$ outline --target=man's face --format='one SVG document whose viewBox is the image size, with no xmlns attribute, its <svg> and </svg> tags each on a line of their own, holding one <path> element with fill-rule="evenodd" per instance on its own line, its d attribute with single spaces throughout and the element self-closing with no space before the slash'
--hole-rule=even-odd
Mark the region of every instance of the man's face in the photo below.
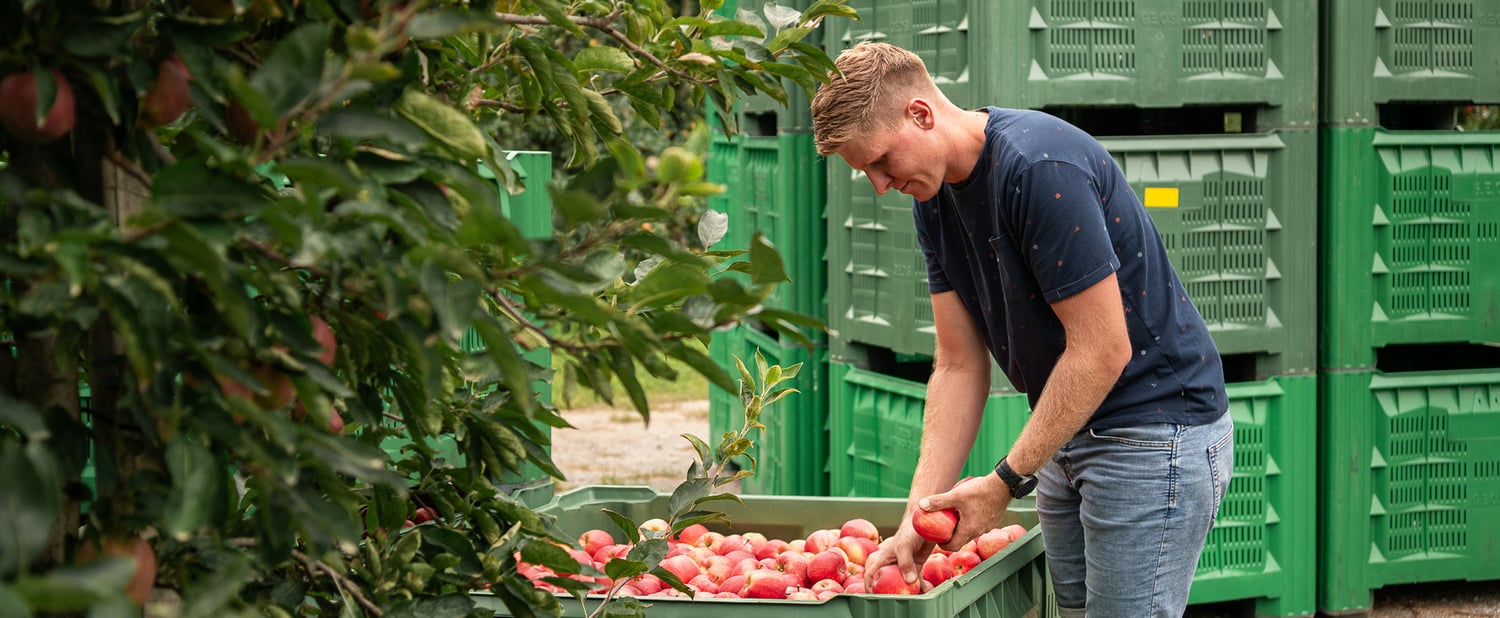
<svg viewBox="0 0 1500 618">
<path fill-rule="evenodd" d="M 924 201 L 935 196 L 943 181 L 945 167 L 943 153 L 930 146 L 931 135 L 909 117 L 893 128 L 882 129 L 864 139 L 850 141 L 836 151 L 850 166 L 865 173 L 879 196 L 892 189 Z"/>
</svg>

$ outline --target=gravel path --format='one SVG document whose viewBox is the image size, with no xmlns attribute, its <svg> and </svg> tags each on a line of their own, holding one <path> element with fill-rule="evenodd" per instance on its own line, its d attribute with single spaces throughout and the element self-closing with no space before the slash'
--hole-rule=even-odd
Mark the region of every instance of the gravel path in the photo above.
<svg viewBox="0 0 1500 618">
<path fill-rule="evenodd" d="M 590 485 L 648 485 L 662 491 L 671 491 L 684 478 L 686 470 L 695 457 L 692 446 L 679 434 L 690 433 L 708 441 L 708 400 L 692 400 L 657 405 L 647 426 L 634 410 L 616 410 L 605 407 L 577 408 L 562 414 L 576 429 L 554 430 L 553 460 L 569 478 L 556 484 L 559 491 Z M 1500 617 L 1500 581 L 1419 584 L 1387 587 L 1376 591 L 1370 618 L 1449 618 Z M 1237 618 L 1246 614 L 1248 602 L 1189 607 L 1188 618 Z"/>
</svg>

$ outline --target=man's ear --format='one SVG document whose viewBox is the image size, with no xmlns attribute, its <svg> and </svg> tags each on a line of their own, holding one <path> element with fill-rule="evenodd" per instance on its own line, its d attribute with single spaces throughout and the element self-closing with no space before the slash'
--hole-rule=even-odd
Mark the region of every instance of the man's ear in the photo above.
<svg viewBox="0 0 1500 618">
<path fill-rule="evenodd" d="M 926 99 L 920 97 L 916 97 L 909 100 L 904 110 L 906 118 L 904 121 L 915 121 L 918 127 L 925 130 L 933 128 L 934 124 L 934 111 L 930 102 Z"/>
</svg>

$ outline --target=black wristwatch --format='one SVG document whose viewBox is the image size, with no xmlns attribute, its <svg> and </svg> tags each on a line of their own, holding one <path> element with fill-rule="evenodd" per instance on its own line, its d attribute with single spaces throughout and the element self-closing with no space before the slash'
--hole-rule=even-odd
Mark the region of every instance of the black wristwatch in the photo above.
<svg viewBox="0 0 1500 618">
<path fill-rule="evenodd" d="M 1020 475 L 1010 467 L 1005 457 L 1002 457 L 996 465 L 994 471 L 1009 487 L 1013 498 L 1021 498 L 1030 494 L 1035 488 L 1037 484 L 1036 476 L 1029 475 Z"/>
</svg>

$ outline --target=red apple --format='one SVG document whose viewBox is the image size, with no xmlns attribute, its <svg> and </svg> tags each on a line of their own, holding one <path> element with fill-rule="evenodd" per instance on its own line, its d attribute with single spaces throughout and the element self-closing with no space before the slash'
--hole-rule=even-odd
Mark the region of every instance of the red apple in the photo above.
<svg viewBox="0 0 1500 618">
<path fill-rule="evenodd" d="M 949 508 L 933 511 L 918 509 L 912 513 L 911 520 L 914 529 L 922 538 L 934 543 L 946 543 L 951 540 L 959 518 L 957 510 Z"/>
<path fill-rule="evenodd" d="M 689 557 L 684 555 L 681 555 L 670 558 L 664 559 L 660 565 L 663 569 L 671 573 L 684 583 L 701 574 L 700 566 Z"/>
<path fill-rule="evenodd" d="M 720 587 L 708 574 L 699 574 L 686 583 L 698 592 L 709 594 L 714 594 L 720 591 Z"/>
<path fill-rule="evenodd" d="M 714 548 L 715 552 L 721 555 L 727 555 L 736 551 L 751 553 L 752 551 L 748 543 L 742 535 L 734 534 L 724 536 L 723 542 Z"/>
<path fill-rule="evenodd" d="M 941 554 L 934 553 L 930 555 L 923 565 L 921 575 L 924 580 L 935 586 L 956 576 L 953 566 L 948 557 Z"/>
<path fill-rule="evenodd" d="M 231 102 L 228 107 L 226 120 L 230 134 L 243 145 L 254 145 L 259 137 L 263 136 L 268 140 L 278 140 L 283 136 L 287 128 L 287 118 L 281 118 L 274 129 L 267 130 L 262 128 L 244 107 L 237 102 Z"/>
<path fill-rule="evenodd" d="M 414 523 L 419 524 L 437 520 L 438 519 L 436 511 L 430 507 L 423 506 L 417 509 L 411 518 Z"/>
<path fill-rule="evenodd" d="M 78 548 L 77 561 L 81 563 L 91 562 L 102 557 L 131 559 L 135 562 L 134 570 L 123 591 L 136 605 L 144 605 L 154 586 L 157 570 L 156 556 L 148 541 L 139 537 L 123 538 L 108 538 L 97 544 L 93 541 L 87 541 Z"/>
<path fill-rule="evenodd" d="M 845 589 L 840 580 L 828 579 L 824 579 L 816 582 L 809 587 L 815 592 L 833 591 L 835 593 L 843 592 Z"/>
<path fill-rule="evenodd" d="M 809 562 L 806 569 L 806 580 L 814 582 L 826 579 L 835 579 L 841 581 L 848 574 L 847 557 L 840 551 L 836 549 L 831 549 L 816 554 Z"/>
<path fill-rule="evenodd" d="M 753 554 L 757 552 L 762 547 L 770 541 L 764 534 L 757 532 L 746 532 L 742 536 L 748 546 L 748 550 Z"/>
<path fill-rule="evenodd" d="M 742 593 L 747 576 L 748 577 L 748 573 L 741 575 L 733 575 L 727 578 L 722 582 L 719 583 L 718 589 L 720 593 L 730 593 L 738 597 Z"/>
<path fill-rule="evenodd" d="M 40 144 L 53 141 L 69 133 L 73 128 L 76 121 L 74 96 L 70 84 L 59 71 L 52 69 L 50 73 L 56 88 L 52 106 L 40 123 L 36 117 L 38 102 L 34 73 L 28 71 L 11 74 L 0 80 L 0 125 L 18 140 L 29 143 Z"/>
<path fill-rule="evenodd" d="M 807 576 L 807 568 L 809 564 L 809 559 L 804 553 L 787 551 L 777 556 L 777 562 L 780 571 L 788 577 L 787 584 L 791 586 L 802 586 L 808 583 Z"/>
<path fill-rule="evenodd" d="M 788 542 L 778 539 L 771 539 L 756 549 L 755 556 L 759 559 L 774 558 L 788 547 Z"/>
<path fill-rule="evenodd" d="M 695 545 L 697 540 L 705 533 L 710 531 L 707 527 L 701 524 L 692 524 L 682 529 L 678 535 L 678 539 L 681 543 L 685 543 L 691 545 Z"/>
<path fill-rule="evenodd" d="M 638 528 L 644 538 L 665 538 L 671 533 L 671 527 L 665 520 L 658 518 L 653 518 L 641 523 Z"/>
<path fill-rule="evenodd" d="M 1010 542 L 1015 542 L 1024 536 L 1027 531 L 1024 527 L 1019 524 L 1012 524 L 1002 527 L 1000 530 L 1005 533 Z"/>
<path fill-rule="evenodd" d="M 337 435 L 342 435 L 345 425 L 343 418 L 337 410 L 332 410 L 329 423 L 329 431 Z"/>
<path fill-rule="evenodd" d="M 843 592 L 845 594 L 865 594 L 867 591 L 861 577 L 845 584 Z"/>
<path fill-rule="evenodd" d="M 975 538 L 976 544 L 976 551 L 981 560 L 987 559 L 1003 550 L 1010 542 L 1008 534 L 1000 529 L 992 529 Z"/>
<path fill-rule="evenodd" d="M 847 521 L 842 525 L 839 531 L 839 537 L 851 537 L 866 538 L 877 543 L 879 542 L 880 536 L 878 530 L 874 524 L 867 519 L 861 518 L 856 518 Z"/>
<path fill-rule="evenodd" d="M 787 597 L 787 589 L 796 584 L 789 584 L 785 576 L 774 571 L 762 570 L 756 570 L 746 576 L 745 585 L 742 595 L 745 598 L 772 599 L 783 599 Z"/>
<path fill-rule="evenodd" d="M 817 594 L 808 589 L 799 589 L 786 594 L 785 599 L 790 600 L 817 601 L 818 599 Z"/>
<path fill-rule="evenodd" d="M 853 537 L 848 536 L 840 538 L 837 547 L 845 553 L 850 563 L 857 565 L 863 565 L 869 555 L 877 551 L 879 546 L 874 541 L 864 537 Z"/>
<path fill-rule="evenodd" d="M 875 579 L 871 592 L 877 594 L 910 595 L 920 594 L 921 589 L 919 581 L 908 583 L 897 566 L 892 564 L 883 565 L 876 573 Z"/>
<path fill-rule="evenodd" d="M 948 556 L 949 560 L 953 567 L 956 574 L 961 575 L 979 565 L 982 561 L 978 554 L 970 550 L 960 550 L 952 553 Z"/>
<path fill-rule="evenodd" d="M 807 537 L 805 545 L 806 551 L 816 554 L 836 546 L 839 538 L 838 531 L 830 529 L 821 529 L 813 532 Z"/>
<path fill-rule="evenodd" d="M 314 316 L 310 318 L 313 337 L 321 347 L 317 359 L 325 365 L 332 366 L 336 359 L 337 349 L 337 343 L 336 338 L 329 324 L 322 317 Z"/>
<path fill-rule="evenodd" d="M 581 534 L 578 539 L 578 543 L 581 547 L 583 551 L 593 557 L 596 561 L 600 561 L 597 555 L 599 550 L 608 546 L 614 545 L 614 539 L 609 533 L 599 529 L 590 529 Z"/>
<path fill-rule="evenodd" d="M 176 120 L 190 106 L 189 87 L 190 73 L 178 54 L 174 54 L 159 64 L 154 84 L 141 101 L 140 113 L 142 125 L 149 127 L 164 126 Z"/>
<path fill-rule="evenodd" d="M 665 585 L 659 577 L 648 573 L 639 576 L 629 584 L 633 586 L 639 591 L 639 596 L 654 594 L 662 589 Z"/>
<path fill-rule="evenodd" d="M 700 535 L 694 544 L 695 546 L 707 548 L 718 554 L 718 548 L 722 546 L 725 536 L 717 532 L 710 531 Z"/>
</svg>

